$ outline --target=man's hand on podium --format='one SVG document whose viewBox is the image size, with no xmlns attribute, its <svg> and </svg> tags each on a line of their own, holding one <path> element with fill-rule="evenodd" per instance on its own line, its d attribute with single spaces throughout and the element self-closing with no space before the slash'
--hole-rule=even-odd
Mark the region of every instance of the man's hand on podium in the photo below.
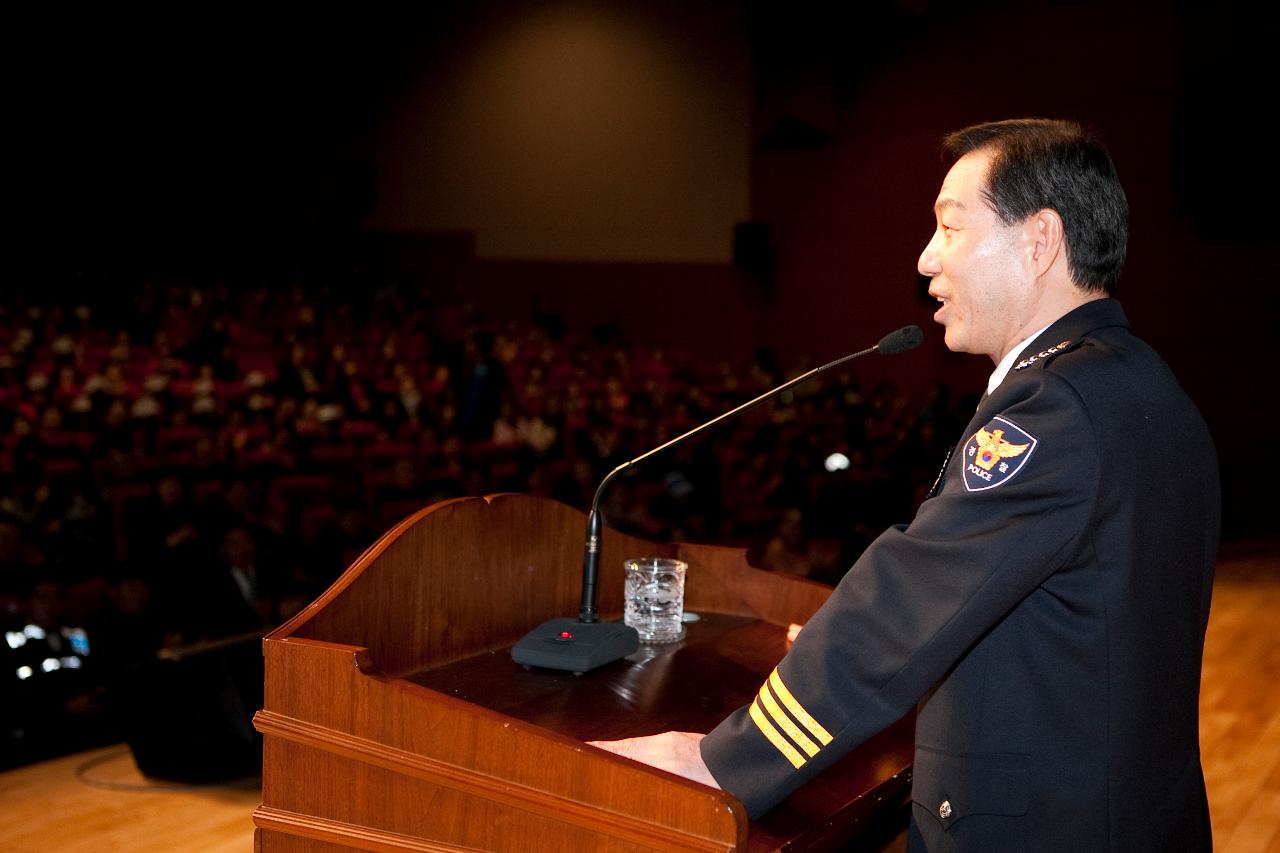
<svg viewBox="0 0 1280 853">
<path fill-rule="evenodd" d="M 714 788 L 720 788 L 701 758 L 699 746 L 704 734 L 672 731 L 650 736 L 611 741 L 598 741 L 588 742 L 592 745 L 639 762 L 647 764 Z"/>
<path fill-rule="evenodd" d="M 589 744 L 627 758 L 659 768 L 691 780 L 719 789 L 720 787 L 702 760 L 699 745 L 705 734 L 671 731 L 655 735 L 611 741 L 590 741 Z M 789 649 L 804 626 L 792 623 L 788 628 L 786 642 Z"/>
</svg>

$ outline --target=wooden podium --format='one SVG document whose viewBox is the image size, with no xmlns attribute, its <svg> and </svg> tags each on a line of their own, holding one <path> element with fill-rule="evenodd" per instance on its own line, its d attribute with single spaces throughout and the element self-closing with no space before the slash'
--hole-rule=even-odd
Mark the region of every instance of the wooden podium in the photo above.
<svg viewBox="0 0 1280 853">
<path fill-rule="evenodd" d="M 734 709 L 748 702 L 785 651 L 787 624 L 805 622 L 831 591 L 826 586 L 752 569 L 740 550 L 694 545 L 656 545 L 607 529 L 601 554 L 600 607 L 604 619 L 621 618 L 624 558 L 672 555 L 688 562 L 685 610 L 701 615 L 678 644 L 642 647 L 635 656 L 580 675 L 520 667 L 507 651 L 527 630 L 550 618 L 577 614 L 585 515 L 558 503 L 517 494 L 445 501 L 422 510 L 391 529 L 312 605 L 265 638 L 265 700 L 254 724 L 264 737 L 263 803 L 253 812 L 258 853 L 285 851 L 572 851 L 844 849 L 909 798 L 912 728 L 907 718 L 842 760 L 761 820 L 750 822 L 741 803 L 730 795 L 584 744 L 669 730 L 708 731 Z"/>
</svg>

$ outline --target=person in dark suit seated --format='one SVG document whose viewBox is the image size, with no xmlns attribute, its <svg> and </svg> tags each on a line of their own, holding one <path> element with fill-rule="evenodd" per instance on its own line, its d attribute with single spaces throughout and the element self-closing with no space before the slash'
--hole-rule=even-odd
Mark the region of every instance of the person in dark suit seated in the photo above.
<svg viewBox="0 0 1280 853">
<path fill-rule="evenodd" d="M 748 705 L 707 734 L 667 733 L 603 746 L 729 791 L 759 817 L 844 754 L 918 706 L 909 848 L 914 851 L 1209 851 L 1210 825 L 1198 747 L 1198 690 L 1220 517 L 1219 481 L 1214 445 L 1201 417 L 1160 357 L 1133 333 L 1114 293 L 1126 251 L 1128 206 L 1107 151 L 1074 123 L 1018 119 L 976 126 L 952 134 L 944 144 L 953 161 L 934 206 L 937 228 L 919 258 L 950 350 L 985 355 L 996 365 L 982 401 L 912 523 L 889 528 L 863 553 Z"/>
<path fill-rule="evenodd" d="M 267 628 L 276 623 L 275 607 L 282 590 L 280 573 L 275 566 L 262 563 L 260 546 L 245 526 L 234 526 L 223 532 L 217 553 L 206 561 L 197 561 L 184 568 L 183 609 L 185 616 L 182 625 L 183 638 L 189 642 L 221 638 Z"/>
</svg>

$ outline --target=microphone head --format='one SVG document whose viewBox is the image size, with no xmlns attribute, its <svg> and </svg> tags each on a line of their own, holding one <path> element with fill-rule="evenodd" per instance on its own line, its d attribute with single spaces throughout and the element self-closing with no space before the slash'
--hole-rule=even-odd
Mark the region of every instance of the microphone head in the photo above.
<svg viewBox="0 0 1280 853">
<path fill-rule="evenodd" d="M 883 355 L 894 355 L 912 349 L 920 345 L 924 338 L 923 333 L 919 326 L 911 325 L 890 333 L 882 338 L 877 345 L 878 352 Z"/>
</svg>

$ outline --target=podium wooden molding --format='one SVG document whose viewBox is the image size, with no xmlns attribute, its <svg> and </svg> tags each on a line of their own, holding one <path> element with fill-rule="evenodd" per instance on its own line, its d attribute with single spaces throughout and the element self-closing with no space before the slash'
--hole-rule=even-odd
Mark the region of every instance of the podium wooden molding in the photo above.
<svg viewBox="0 0 1280 853">
<path fill-rule="evenodd" d="M 264 639 L 265 698 L 254 724 L 264 737 L 263 803 L 253 812 L 258 853 L 306 851 L 575 851 L 840 849 L 907 800 L 912 749 L 910 720 L 905 720 L 842 760 L 761 820 L 750 823 L 740 802 L 728 794 L 589 746 L 585 743 L 670 730 L 707 731 L 734 708 L 746 703 L 785 651 L 785 626 L 806 621 L 831 592 L 828 587 L 751 568 L 741 550 L 695 545 L 658 545 L 606 529 L 601 557 L 600 608 L 604 619 L 621 618 L 623 559 L 632 556 L 674 556 L 689 562 L 685 610 L 699 614 L 682 643 L 644 647 L 630 658 L 581 675 L 526 669 L 511 661 L 508 650 L 526 631 L 545 620 L 577 613 L 585 516 L 554 501 L 515 494 L 443 501 L 409 516 L 375 543 L 314 603 Z"/>
</svg>

